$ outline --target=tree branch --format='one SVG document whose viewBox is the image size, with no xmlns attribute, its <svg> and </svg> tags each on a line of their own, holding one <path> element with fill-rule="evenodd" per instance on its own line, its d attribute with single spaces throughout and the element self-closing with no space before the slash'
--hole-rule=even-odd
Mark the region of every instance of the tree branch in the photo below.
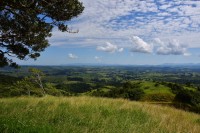
<svg viewBox="0 0 200 133">
<path fill-rule="evenodd" d="M 5 7 L 4 9 L 10 12 L 15 15 L 20 16 L 20 15 L 15 12 L 14 11 L 10 9 Z"/>
<path fill-rule="evenodd" d="M 30 1 L 32 2 L 28 1 L 25 1 L 28 3 L 23 4 L 22 1 L 19 1 L 19 2 L 22 7 L 28 8 L 32 7 L 30 6 L 35 3 L 35 0 Z"/>
</svg>

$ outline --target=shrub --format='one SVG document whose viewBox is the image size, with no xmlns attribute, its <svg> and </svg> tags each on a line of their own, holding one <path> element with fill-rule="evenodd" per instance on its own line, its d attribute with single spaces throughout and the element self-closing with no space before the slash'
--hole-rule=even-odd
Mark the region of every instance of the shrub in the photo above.
<svg viewBox="0 0 200 133">
<path fill-rule="evenodd" d="M 156 82 L 154 85 L 155 87 L 159 87 L 160 85 L 160 84 Z"/>
<path fill-rule="evenodd" d="M 144 93 L 143 89 L 141 89 L 139 84 L 137 83 L 125 82 L 123 85 L 123 87 L 116 88 L 112 88 L 107 94 L 104 94 L 104 96 L 115 98 L 123 98 L 131 100 L 140 100 L 141 98 L 144 94 Z"/>
<path fill-rule="evenodd" d="M 195 91 L 197 92 L 194 92 L 192 96 L 191 103 L 193 107 L 193 110 L 198 113 L 200 113 L 200 91 Z"/>
<path fill-rule="evenodd" d="M 143 95 L 144 95 L 144 91 L 142 89 L 138 88 L 134 88 L 132 89 L 128 89 L 123 93 L 125 93 L 124 98 L 130 99 L 131 100 L 140 100 Z"/>
<path fill-rule="evenodd" d="M 184 90 L 184 88 L 180 85 L 173 83 L 168 83 L 167 86 L 171 88 L 171 89 L 174 94 L 178 94 L 179 92 Z"/>
<path fill-rule="evenodd" d="M 174 101 L 177 102 L 191 104 L 192 96 L 192 91 L 184 89 L 183 89 L 179 91 L 175 97 Z"/>
<path fill-rule="evenodd" d="M 182 104 L 183 105 L 179 108 L 184 108 L 185 110 L 186 106 L 188 110 L 194 111 L 198 113 L 200 113 L 200 91 L 198 91 L 184 90 L 180 91 L 176 96 L 174 100 L 176 104 L 177 102 Z"/>
</svg>

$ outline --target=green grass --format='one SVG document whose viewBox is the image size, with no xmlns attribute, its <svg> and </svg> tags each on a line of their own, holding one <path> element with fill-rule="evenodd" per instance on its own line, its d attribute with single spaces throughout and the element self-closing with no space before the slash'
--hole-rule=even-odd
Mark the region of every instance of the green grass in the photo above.
<svg viewBox="0 0 200 133">
<path fill-rule="evenodd" d="M 158 85 L 157 87 L 155 82 L 145 81 L 134 81 L 137 82 L 135 83 L 140 82 L 140 85 L 143 90 L 144 90 L 145 94 L 149 94 L 162 93 L 168 93 L 172 94 L 171 89 L 169 87 L 162 85 L 158 83 Z"/>
<path fill-rule="evenodd" d="M 144 91 L 144 95 L 140 98 L 140 101 L 155 102 L 163 102 L 172 103 L 176 94 L 174 93 L 173 92 L 171 88 L 165 85 L 158 82 L 146 81 L 134 80 L 129 82 L 132 82 L 130 83 L 136 86 Z M 103 87 L 98 89 L 98 90 L 96 89 L 93 90 L 82 94 L 84 95 L 91 96 L 95 93 L 98 93 L 100 91 L 99 93 L 104 93 L 102 94 L 110 92 L 109 91 L 113 89 L 118 89 L 113 86 L 105 86 Z M 184 87 L 186 89 L 195 91 L 196 89 L 191 87 L 187 87 L 183 85 L 181 86 Z"/>
<path fill-rule="evenodd" d="M 193 87 L 190 87 L 184 86 L 184 88 L 188 90 L 194 91 L 197 90 Z"/>
<path fill-rule="evenodd" d="M 116 88 L 113 86 L 105 86 L 99 89 L 104 92 L 109 92 L 110 90 Z"/>
<path fill-rule="evenodd" d="M 0 99 L 0 131 L 4 133 L 14 133 L 12 132 L 21 133 L 29 132 L 54 133 L 122 133 L 179 133 L 177 132 L 184 133 L 198 133 L 200 130 L 200 115 L 195 114 L 182 111 L 174 109 L 169 107 L 165 107 L 143 103 L 137 102 L 131 102 L 126 100 L 120 99 L 92 98 L 94 97 L 55 97 L 48 96 L 41 98 L 28 97 L 14 98 L 8 98 Z"/>
<path fill-rule="evenodd" d="M 176 95 L 172 93 L 171 88 L 168 87 L 159 83 L 147 81 L 132 81 L 133 84 L 139 84 L 140 88 L 143 89 L 145 94 L 144 95 L 140 100 L 140 101 L 157 102 L 172 102 L 175 96 Z"/>
</svg>

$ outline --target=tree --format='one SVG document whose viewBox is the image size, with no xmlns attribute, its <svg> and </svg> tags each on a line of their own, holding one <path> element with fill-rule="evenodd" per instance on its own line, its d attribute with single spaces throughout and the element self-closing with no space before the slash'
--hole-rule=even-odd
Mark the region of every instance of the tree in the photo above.
<svg viewBox="0 0 200 133">
<path fill-rule="evenodd" d="M 42 82 L 42 78 L 44 75 L 44 73 L 38 69 L 34 68 L 30 68 L 29 71 L 31 74 L 31 76 L 29 78 L 32 82 L 39 86 L 39 89 L 40 87 L 43 93 L 44 96 L 46 93 Z"/>
<path fill-rule="evenodd" d="M 34 88 L 34 86 L 32 82 L 30 82 L 29 78 L 25 77 L 25 78 L 21 80 L 16 82 L 13 86 L 14 87 L 11 91 L 11 94 L 14 96 L 23 95 L 25 91 L 25 93 L 29 96 L 31 95 L 31 92 Z"/>
<path fill-rule="evenodd" d="M 46 37 L 50 37 L 53 27 L 58 27 L 59 30 L 63 32 L 76 33 L 79 31 L 73 31 L 69 29 L 66 23 L 68 21 L 82 13 L 84 9 L 82 3 L 77 0 L 47 0 L 49 1 L 43 0 L 1 0 L 0 3 L 0 67 L 7 66 L 11 66 L 15 67 L 18 65 L 13 61 L 11 57 L 15 57 L 21 60 L 25 60 L 30 58 L 35 59 L 40 56 L 40 52 L 44 51 L 46 47 L 50 45 Z"/>
<path fill-rule="evenodd" d="M 129 80 L 127 83 L 126 81 L 123 85 L 123 86 L 122 90 L 124 94 L 124 98 L 127 98 L 131 100 L 140 100 L 143 95 L 144 95 L 144 91 L 141 89 L 139 84 L 141 83 L 131 83 Z"/>
</svg>

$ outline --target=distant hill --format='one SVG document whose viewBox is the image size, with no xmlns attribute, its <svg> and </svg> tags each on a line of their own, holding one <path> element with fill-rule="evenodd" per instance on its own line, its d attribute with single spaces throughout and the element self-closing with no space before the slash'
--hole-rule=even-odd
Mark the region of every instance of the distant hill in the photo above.
<svg viewBox="0 0 200 133">
<path fill-rule="evenodd" d="M 141 64 L 143 65 L 137 64 L 114 64 L 98 63 L 69 63 L 71 64 L 67 64 L 53 65 L 21 65 L 24 66 L 139 66 L 143 67 L 150 66 L 148 67 L 152 66 L 154 67 L 167 66 L 200 66 L 200 63 L 171 63 L 157 64 L 153 65 L 149 64 Z"/>
<path fill-rule="evenodd" d="M 186 66 L 190 67 L 195 66 L 200 66 L 200 63 L 167 63 L 159 65 L 162 66 Z"/>
</svg>

